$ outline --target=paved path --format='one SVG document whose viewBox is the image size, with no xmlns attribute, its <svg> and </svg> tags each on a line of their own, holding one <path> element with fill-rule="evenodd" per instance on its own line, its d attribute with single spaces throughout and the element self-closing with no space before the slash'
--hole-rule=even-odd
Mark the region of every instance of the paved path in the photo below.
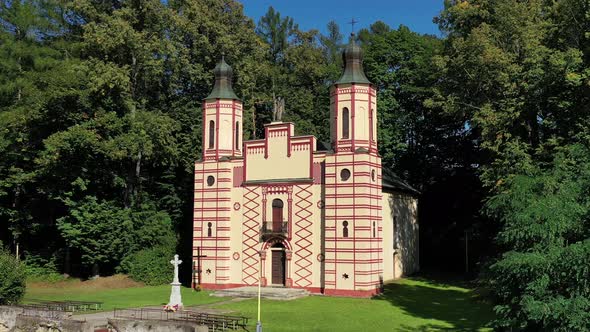
<svg viewBox="0 0 590 332">
<path fill-rule="evenodd" d="M 279 300 L 291 300 L 309 296 L 309 292 L 303 289 L 279 287 L 263 287 L 260 289 L 261 297 L 264 298 Z M 244 287 L 232 288 L 219 290 L 212 293 L 212 296 L 224 297 L 225 296 L 239 298 L 257 298 L 259 289 L 255 286 L 246 286 Z"/>
<path fill-rule="evenodd" d="M 234 298 L 232 299 L 218 302 L 194 305 L 189 306 L 185 307 L 186 310 L 195 311 L 212 314 L 228 314 L 232 312 L 231 310 L 216 308 L 213 306 L 232 303 L 243 301 L 248 299 L 246 298 Z M 107 311 L 90 313 L 77 314 L 70 317 L 70 319 L 77 320 L 84 320 L 92 324 L 96 327 L 106 325 L 109 318 L 114 318 L 114 310 Z M 142 308 L 153 309 L 162 309 L 162 305 L 158 306 L 148 306 Z M 138 308 L 129 308 L 131 310 Z"/>
</svg>

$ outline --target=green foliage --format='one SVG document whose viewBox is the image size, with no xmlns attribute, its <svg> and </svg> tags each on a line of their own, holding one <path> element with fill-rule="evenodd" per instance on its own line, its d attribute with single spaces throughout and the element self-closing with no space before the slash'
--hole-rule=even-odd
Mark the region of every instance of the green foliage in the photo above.
<svg viewBox="0 0 590 332">
<path fill-rule="evenodd" d="M 134 280 L 145 283 L 147 285 L 160 285 L 170 283 L 173 275 L 173 267 L 169 260 L 174 256 L 175 251 L 173 246 L 160 245 L 152 248 L 143 249 L 128 256 L 121 262 L 120 272 L 127 274 Z"/>
<path fill-rule="evenodd" d="M 0 246 L 0 271 L 3 271 L 0 274 L 0 305 L 13 304 L 18 303 L 25 294 L 26 284 L 26 273 L 24 264 L 19 261 L 16 257 Z"/>
<path fill-rule="evenodd" d="M 53 256 L 49 259 L 45 259 L 39 255 L 31 254 L 25 254 L 26 258 L 23 262 L 25 266 L 27 281 L 52 282 L 60 281 L 66 279 L 63 275 L 59 273 L 59 269 L 58 269 L 55 256 Z"/>
<path fill-rule="evenodd" d="M 286 16 L 288 17 L 281 18 L 281 14 L 271 6 L 270 6 L 266 14 L 262 16 L 255 31 L 269 44 L 269 57 L 272 62 L 277 62 L 283 59 L 285 52 L 289 45 L 289 38 L 293 36 L 298 29 L 298 27 L 294 22 L 293 18 Z"/>
<path fill-rule="evenodd" d="M 590 21 L 587 2 L 576 0 L 559 2 L 502 0 L 478 0 L 474 1 L 448 1 L 438 21 L 442 29 L 448 32 L 445 53 L 435 62 L 443 74 L 441 82 L 437 87 L 440 94 L 434 99 L 446 112 L 465 118 L 469 129 L 477 134 L 478 144 L 482 149 L 482 179 L 485 185 L 494 190 L 499 190 L 511 175 L 526 172 L 529 166 L 527 162 L 538 148 L 543 148 L 557 138 L 571 141 L 576 129 L 587 117 L 584 110 L 590 101 L 588 91 L 590 79 L 590 66 L 588 52 L 588 41 L 581 27 L 587 27 Z"/>
<path fill-rule="evenodd" d="M 155 210 L 148 205 L 143 205 L 139 211 L 118 207 L 115 203 L 107 201 L 100 202 L 94 197 L 88 196 L 78 202 L 68 201 L 70 216 L 59 218 L 56 225 L 69 246 L 80 251 L 82 263 L 87 266 L 100 265 L 104 264 L 117 265 L 125 256 L 143 248 L 165 243 L 174 243 L 174 237 L 170 217 L 164 212 Z"/>
<path fill-rule="evenodd" d="M 590 149 L 587 142 L 559 149 L 552 163 L 547 168 L 540 168 L 529 174 L 515 175 L 505 186 L 505 190 L 489 200 L 487 206 L 489 213 L 503 223 L 497 239 L 500 245 L 507 250 L 500 259 L 491 266 L 488 274 L 490 287 L 498 302 L 496 308 L 499 318 L 495 324 L 500 327 L 510 327 L 526 331 L 550 330 L 555 331 L 590 331 L 590 235 L 590 201 L 588 197 L 590 190 Z"/>
</svg>

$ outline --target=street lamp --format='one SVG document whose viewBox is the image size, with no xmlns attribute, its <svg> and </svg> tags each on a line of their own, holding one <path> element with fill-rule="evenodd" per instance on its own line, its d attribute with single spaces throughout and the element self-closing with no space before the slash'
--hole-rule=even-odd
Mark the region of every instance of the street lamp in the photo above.
<svg viewBox="0 0 590 332">
<path fill-rule="evenodd" d="M 257 319 L 256 332 L 262 332 L 261 315 L 261 284 L 262 264 L 262 252 L 260 252 L 259 255 L 260 266 L 259 270 L 258 287 L 258 310 Z"/>
</svg>

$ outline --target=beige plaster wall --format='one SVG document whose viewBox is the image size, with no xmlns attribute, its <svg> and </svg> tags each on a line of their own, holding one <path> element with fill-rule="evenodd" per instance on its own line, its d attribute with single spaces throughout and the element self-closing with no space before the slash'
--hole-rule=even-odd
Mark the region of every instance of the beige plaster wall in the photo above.
<svg viewBox="0 0 590 332">
<path fill-rule="evenodd" d="M 417 199 L 402 193 L 383 193 L 383 237 L 384 259 L 384 280 L 396 279 L 419 271 L 419 227 L 417 217 Z M 394 229 L 394 216 L 398 218 L 398 230 Z M 394 249 L 394 237 L 397 232 L 397 247 Z"/>
<path fill-rule="evenodd" d="M 256 144 L 263 147 L 255 150 L 249 150 L 246 156 L 246 181 L 252 181 L 285 179 L 310 178 L 310 164 L 316 141 L 315 137 L 300 137 L 288 136 L 294 132 L 292 123 L 273 123 L 267 127 L 269 134 L 265 140 L 267 141 L 266 148 L 263 140 Z M 311 141 L 311 145 L 303 143 Z M 289 141 L 293 145 L 289 149 Z M 263 151 L 267 148 L 267 154 Z"/>
</svg>

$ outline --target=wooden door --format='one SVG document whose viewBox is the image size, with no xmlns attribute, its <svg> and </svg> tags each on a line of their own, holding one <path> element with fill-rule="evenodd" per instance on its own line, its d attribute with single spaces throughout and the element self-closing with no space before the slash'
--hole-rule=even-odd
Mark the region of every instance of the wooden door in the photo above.
<svg viewBox="0 0 590 332">
<path fill-rule="evenodd" d="M 285 252 L 281 250 L 272 250 L 272 284 L 279 285 L 285 285 Z"/>
</svg>

